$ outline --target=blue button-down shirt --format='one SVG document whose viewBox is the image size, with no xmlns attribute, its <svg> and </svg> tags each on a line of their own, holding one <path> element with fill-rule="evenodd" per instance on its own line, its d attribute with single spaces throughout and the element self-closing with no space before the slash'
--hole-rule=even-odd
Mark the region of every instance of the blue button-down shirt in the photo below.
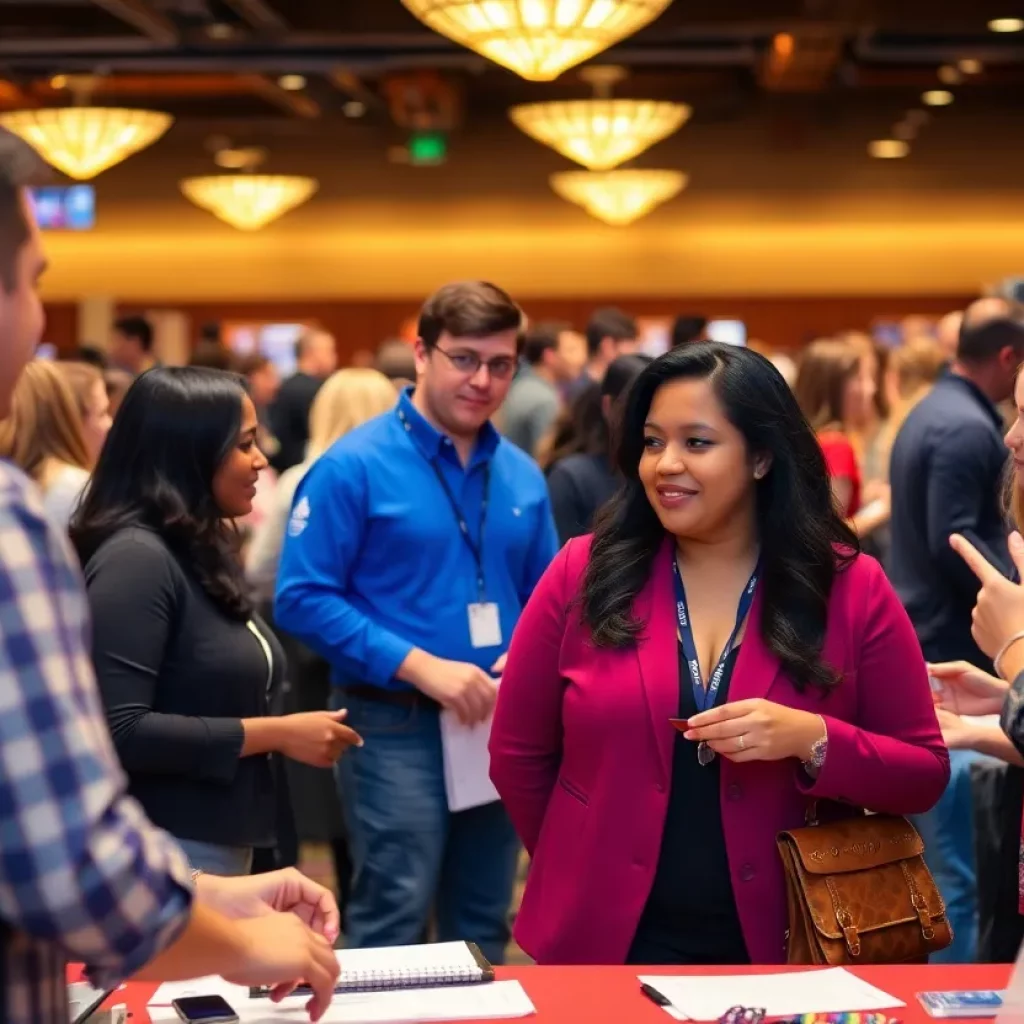
<svg viewBox="0 0 1024 1024">
<path fill-rule="evenodd" d="M 394 676 L 414 646 L 442 658 L 473 663 L 486 670 L 507 648 L 512 631 L 531 592 L 558 548 L 544 476 L 534 461 L 485 424 L 466 467 L 462 465 L 453 443 L 414 409 L 409 391 L 402 395 L 395 410 L 373 420 L 343 437 L 314 464 L 296 492 L 278 575 L 275 618 L 279 625 L 311 646 L 332 664 L 336 684 L 361 682 L 394 689 L 407 686 Z M 479 600 L 477 560 L 458 527 L 458 518 L 436 474 L 440 470 L 482 555 L 485 599 L 498 605 L 502 644 L 475 649 L 470 642 L 468 606 Z M 480 537 L 481 513 L 488 476 L 486 521 Z"/>
</svg>

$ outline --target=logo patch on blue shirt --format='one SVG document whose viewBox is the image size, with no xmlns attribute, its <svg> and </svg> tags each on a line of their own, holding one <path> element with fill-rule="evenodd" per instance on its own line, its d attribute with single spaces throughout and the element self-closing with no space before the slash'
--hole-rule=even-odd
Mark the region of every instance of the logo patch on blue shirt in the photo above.
<svg viewBox="0 0 1024 1024">
<path fill-rule="evenodd" d="M 302 534 L 308 525 L 311 509 L 308 497 L 304 496 L 293 509 L 288 528 L 289 535 L 293 537 L 297 537 Z"/>
</svg>

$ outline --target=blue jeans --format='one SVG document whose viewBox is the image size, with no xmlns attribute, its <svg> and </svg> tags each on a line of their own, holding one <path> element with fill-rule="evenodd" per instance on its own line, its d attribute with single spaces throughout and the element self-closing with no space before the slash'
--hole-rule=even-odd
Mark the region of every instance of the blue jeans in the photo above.
<svg viewBox="0 0 1024 1024">
<path fill-rule="evenodd" d="M 178 839 L 179 844 L 185 852 L 192 868 L 202 870 L 204 873 L 228 877 L 250 875 L 252 866 L 254 851 L 249 847 L 232 847 L 193 840 Z"/>
<path fill-rule="evenodd" d="M 912 819 L 925 842 L 925 859 L 946 905 L 948 917 L 954 933 L 952 946 L 929 958 L 932 963 L 972 963 L 977 959 L 978 908 L 974 844 L 974 827 L 970 764 L 981 756 L 971 751 L 950 750 L 951 777 L 948 786 L 938 804 L 931 811 Z"/>
<path fill-rule="evenodd" d="M 348 751 L 336 765 L 340 796 L 350 839 L 354 876 L 344 929 L 346 943 L 351 949 L 420 943 L 434 910 L 439 941 L 474 941 L 492 963 L 502 963 L 510 936 L 508 912 L 517 870 L 519 843 L 503 806 L 498 802 L 453 814 L 447 808 L 438 711 L 418 704 L 405 706 L 367 699 L 334 690 L 331 707 L 349 709 L 346 723 L 362 735 L 366 746 Z"/>
</svg>

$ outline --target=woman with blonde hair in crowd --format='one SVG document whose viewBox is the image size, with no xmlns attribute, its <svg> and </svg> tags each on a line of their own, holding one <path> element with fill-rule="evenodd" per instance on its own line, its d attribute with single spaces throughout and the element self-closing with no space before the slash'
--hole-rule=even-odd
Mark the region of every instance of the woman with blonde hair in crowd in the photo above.
<svg viewBox="0 0 1024 1024">
<path fill-rule="evenodd" d="M 894 440 L 909 413 L 930 390 L 943 371 L 946 364 L 944 352 L 938 342 L 927 336 L 918 336 L 907 340 L 904 344 L 894 350 L 890 356 L 884 383 L 890 412 L 879 438 L 880 464 L 886 483 L 889 477 L 889 463 Z"/>
<path fill-rule="evenodd" d="M 92 464 L 97 460 L 112 424 L 111 405 L 102 371 L 98 367 L 82 361 L 62 361 L 54 364 L 69 385 L 75 397 L 83 428 L 83 434 Z"/>
<path fill-rule="evenodd" d="M 876 485 L 873 495 L 865 494 L 861 464 L 854 441 L 858 433 L 872 418 L 876 388 L 874 376 L 875 367 L 861 347 L 847 340 L 829 338 L 816 340 L 802 354 L 794 392 L 802 411 L 815 432 L 826 459 L 836 503 L 859 537 L 867 536 L 889 517 L 889 500 L 887 488 Z"/>
<path fill-rule="evenodd" d="M 313 402 L 309 416 L 310 435 L 305 461 L 285 471 L 278 480 L 274 506 L 254 534 L 246 559 L 246 573 L 250 583 L 264 600 L 272 598 L 279 560 L 291 507 L 297 487 L 313 462 L 341 437 L 363 423 L 393 408 L 397 401 L 397 391 L 393 383 L 377 370 L 364 368 L 346 368 L 336 372 L 325 381 Z"/>
<path fill-rule="evenodd" d="M 8 458 L 34 480 L 42 492 L 44 507 L 51 520 L 63 529 L 67 529 L 71 515 L 88 480 L 95 460 L 85 439 L 82 420 L 72 389 L 54 363 L 35 359 L 27 365 L 14 390 L 10 415 L 0 423 L 0 456 Z"/>
<path fill-rule="evenodd" d="M 246 575 L 263 607 L 265 617 L 273 627 L 271 606 L 279 561 L 295 493 L 301 480 L 315 460 L 338 439 L 365 422 L 392 409 L 399 395 L 394 383 L 376 369 L 348 368 L 335 372 L 321 386 L 310 409 L 306 460 L 282 472 L 273 497 L 273 504 L 255 532 L 246 556 Z M 278 775 L 280 793 L 278 867 L 297 863 L 299 842 L 328 843 L 332 849 L 340 905 L 345 906 L 350 888 L 352 867 L 333 772 L 286 761 Z M 274 627 L 289 663 L 291 686 L 281 694 L 278 714 L 326 710 L 330 692 L 330 666 L 297 640 Z"/>
</svg>

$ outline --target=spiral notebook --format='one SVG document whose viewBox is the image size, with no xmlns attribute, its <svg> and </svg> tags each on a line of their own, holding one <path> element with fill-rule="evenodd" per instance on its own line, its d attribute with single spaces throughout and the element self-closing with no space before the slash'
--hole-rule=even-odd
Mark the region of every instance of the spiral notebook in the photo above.
<svg viewBox="0 0 1024 1024">
<path fill-rule="evenodd" d="M 339 954 L 341 973 L 335 987 L 336 992 L 363 992 L 473 984 L 491 982 L 495 979 L 494 969 L 474 943 L 450 942 L 374 949 L 343 950 Z M 249 990 L 252 999 L 268 994 L 266 989 L 254 988 Z"/>
</svg>

